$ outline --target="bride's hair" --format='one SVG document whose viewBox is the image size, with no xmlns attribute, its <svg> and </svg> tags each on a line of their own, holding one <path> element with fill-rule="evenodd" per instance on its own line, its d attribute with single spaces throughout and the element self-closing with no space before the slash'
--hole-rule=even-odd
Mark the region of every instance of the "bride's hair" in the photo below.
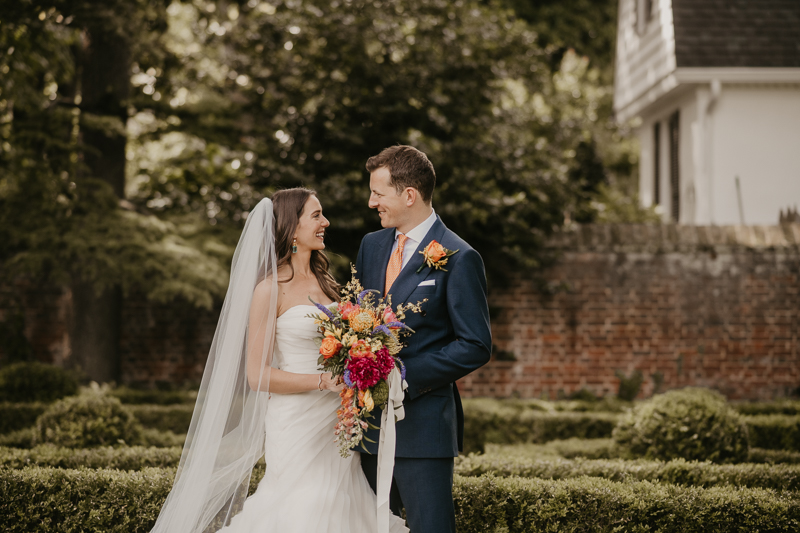
<svg viewBox="0 0 800 533">
<path fill-rule="evenodd" d="M 287 282 L 294 278 L 294 269 L 291 263 L 293 238 L 307 201 L 312 195 L 316 197 L 316 191 L 299 187 L 275 192 L 271 198 L 273 203 L 276 223 L 275 234 L 275 249 L 278 268 L 288 265 L 292 273 L 288 279 L 279 282 Z M 339 285 L 329 272 L 330 262 L 323 250 L 311 250 L 310 266 L 322 290 L 331 300 L 339 301 Z"/>
</svg>

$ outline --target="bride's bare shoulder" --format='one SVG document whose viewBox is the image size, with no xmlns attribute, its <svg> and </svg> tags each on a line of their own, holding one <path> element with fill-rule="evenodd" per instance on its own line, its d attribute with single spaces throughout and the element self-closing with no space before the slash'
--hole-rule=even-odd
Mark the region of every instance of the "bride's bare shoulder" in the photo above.
<svg viewBox="0 0 800 533">
<path fill-rule="evenodd" d="M 271 275 L 257 283 L 254 290 L 254 297 L 267 297 L 272 294 L 274 285 L 274 277 Z M 292 277 L 292 272 L 290 267 L 286 266 L 278 267 L 277 274 L 278 283 L 288 282 Z M 280 294 L 280 290 L 277 290 L 278 294 Z"/>
</svg>

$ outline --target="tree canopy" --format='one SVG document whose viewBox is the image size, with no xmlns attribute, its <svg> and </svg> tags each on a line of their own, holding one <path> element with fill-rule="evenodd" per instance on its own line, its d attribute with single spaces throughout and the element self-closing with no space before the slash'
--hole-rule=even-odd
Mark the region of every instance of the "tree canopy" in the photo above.
<svg viewBox="0 0 800 533">
<path fill-rule="evenodd" d="M 6 272 L 61 281 L 77 276 L 102 286 L 140 287 L 153 299 L 167 300 L 179 296 L 206 307 L 225 290 L 227 263 L 248 210 L 261 198 L 280 188 L 302 185 L 316 189 L 330 221 L 329 250 L 341 275 L 355 255 L 363 233 L 380 228 L 376 215 L 368 209 L 366 158 L 395 143 L 413 144 L 428 154 L 438 171 L 434 206 L 447 224 L 481 251 L 492 279 L 499 282 L 510 269 L 531 269 L 541 265 L 546 237 L 569 221 L 588 222 L 603 216 L 604 207 L 622 201 L 608 189 L 616 177 L 630 176 L 635 162 L 626 129 L 612 122 L 609 80 L 604 77 L 611 60 L 602 53 L 613 30 L 612 4 L 570 0 L 582 9 L 571 13 L 577 24 L 553 25 L 535 14 L 553 13 L 558 3 L 466 0 L 336 0 L 162 1 L 23 0 L 0 14 L 0 260 Z M 87 84 L 85 43 L 98 35 L 101 26 L 109 47 L 122 46 L 127 83 L 122 116 L 87 108 L 86 96 L 111 78 L 111 72 Z M 98 136 L 123 138 L 126 169 L 123 191 L 94 162 Z M 633 205 L 627 217 L 642 216 Z"/>
</svg>

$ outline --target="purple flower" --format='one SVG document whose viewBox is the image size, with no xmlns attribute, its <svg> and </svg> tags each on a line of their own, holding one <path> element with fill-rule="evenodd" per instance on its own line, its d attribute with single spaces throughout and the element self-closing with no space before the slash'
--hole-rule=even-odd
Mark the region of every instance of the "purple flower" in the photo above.
<svg viewBox="0 0 800 533">
<path fill-rule="evenodd" d="M 314 305 L 320 310 L 332 321 L 334 320 L 334 316 L 332 312 L 325 306 L 319 303 L 314 302 Z"/>
<path fill-rule="evenodd" d="M 404 380 L 406 377 L 406 368 L 402 361 L 399 357 L 395 357 L 396 361 L 400 366 L 401 379 Z"/>
<path fill-rule="evenodd" d="M 357 299 L 357 305 L 361 305 L 363 300 L 368 294 L 372 292 L 377 293 L 379 298 L 380 296 L 380 292 L 374 289 L 365 289 L 358 294 Z"/>
<path fill-rule="evenodd" d="M 408 329 L 408 325 L 407 327 L 404 323 L 397 321 L 395 322 L 391 322 L 385 325 L 391 328 L 395 328 Z"/>
<path fill-rule="evenodd" d="M 379 332 L 382 332 L 388 336 L 391 336 L 391 332 L 389 328 L 385 325 L 379 325 L 372 331 L 371 335 L 373 335 L 373 336 Z"/>
<path fill-rule="evenodd" d="M 349 369 L 346 369 L 343 374 L 343 378 L 344 382 L 347 386 L 347 387 L 352 388 L 354 384 L 352 382 Z"/>
</svg>

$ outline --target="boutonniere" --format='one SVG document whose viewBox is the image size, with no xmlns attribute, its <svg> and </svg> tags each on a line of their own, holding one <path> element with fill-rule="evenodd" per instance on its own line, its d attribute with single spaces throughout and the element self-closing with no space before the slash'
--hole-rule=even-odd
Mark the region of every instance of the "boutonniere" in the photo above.
<svg viewBox="0 0 800 533">
<path fill-rule="evenodd" d="M 416 272 L 421 272 L 426 265 L 439 270 L 448 271 L 442 267 L 448 263 L 448 258 L 449 258 L 460 250 L 448 250 L 435 240 L 433 240 L 427 245 L 423 251 L 419 252 L 424 258 L 424 262 Z"/>
</svg>

